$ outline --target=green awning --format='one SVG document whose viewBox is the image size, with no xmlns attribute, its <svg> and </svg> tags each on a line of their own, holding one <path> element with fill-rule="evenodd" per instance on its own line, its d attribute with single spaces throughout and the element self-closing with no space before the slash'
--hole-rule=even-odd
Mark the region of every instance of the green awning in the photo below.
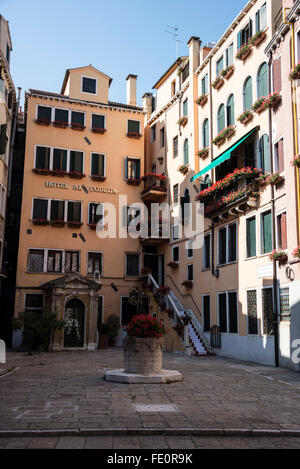
<svg viewBox="0 0 300 469">
<path fill-rule="evenodd" d="M 249 132 L 236 143 L 228 149 L 222 154 L 214 160 L 207 166 L 193 177 L 190 181 L 192 182 L 194 181 L 204 174 L 205 174 L 212 169 L 216 167 L 231 157 L 231 153 L 242 143 L 252 134 L 259 128 L 257 127 L 256 127 Z"/>
</svg>

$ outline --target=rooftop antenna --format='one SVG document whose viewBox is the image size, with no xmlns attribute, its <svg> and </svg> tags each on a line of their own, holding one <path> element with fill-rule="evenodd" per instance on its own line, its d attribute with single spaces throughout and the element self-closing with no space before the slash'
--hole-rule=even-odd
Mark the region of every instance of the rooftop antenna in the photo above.
<svg viewBox="0 0 300 469">
<path fill-rule="evenodd" d="M 178 39 L 179 35 L 178 33 L 179 29 L 177 26 L 166 25 L 167 28 L 169 28 L 169 30 L 164 30 L 166 29 L 162 30 L 174 37 L 170 38 L 176 42 L 176 60 L 178 57 L 178 43 L 184 43 L 184 42 Z"/>
</svg>

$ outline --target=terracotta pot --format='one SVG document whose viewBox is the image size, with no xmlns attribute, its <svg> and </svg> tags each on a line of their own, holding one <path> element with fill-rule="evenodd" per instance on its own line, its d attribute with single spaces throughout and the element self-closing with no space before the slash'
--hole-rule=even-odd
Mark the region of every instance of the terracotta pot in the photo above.
<svg viewBox="0 0 300 469">
<path fill-rule="evenodd" d="M 255 40 L 252 44 L 257 47 L 264 40 L 266 36 L 266 35 L 265 31 L 264 33 L 262 33 L 260 37 Z"/>
<path fill-rule="evenodd" d="M 214 87 L 214 89 L 218 89 L 221 88 L 224 83 L 224 79 L 222 78 Z"/>
<path fill-rule="evenodd" d="M 245 125 L 253 119 L 253 114 L 250 115 L 246 117 L 246 118 L 241 121 L 241 123 Z"/>
<path fill-rule="evenodd" d="M 239 56 L 239 60 L 243 60 L 242 61 L 246 60 L 251 53 L 251 49 L 247 50 L 240 58 Z"/>
<path fill-rule="evenodd" d="M 163 338 L 146 338 L 126 337 L 123 342 L 124 348 L 124 371 L 127 373 L 139 374 L 160 373 L 162 369 Z"/>
</svg>

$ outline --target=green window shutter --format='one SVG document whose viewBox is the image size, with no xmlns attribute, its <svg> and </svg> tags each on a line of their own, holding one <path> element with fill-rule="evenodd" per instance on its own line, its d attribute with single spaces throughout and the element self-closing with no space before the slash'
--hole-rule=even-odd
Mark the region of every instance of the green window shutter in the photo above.
<svg viewBox="0 0 300 469">
<path fill-rule="evenodd" d="M 248 258 L 255 257 L 256 255 L 256 218 L 252 218 L 247 220 L 247 227 L 246 231 L 247 241 L 247 256 Z"/>
<path fill-rule="evenodd" d="M 128 157 L 126 157 L 124 161 L 124 166 L 125 164 L 124 169 L 125 167 L 124 173 L 125 179 L 128 179 Z"/>
<path fill-rule="evenodd" d="M 264 97 L 268 95 L 268 88 L 269 90 L 268 81 L 268 67 L 267 63 L 264 63 L 261 67 L 258 74 L 258 98 Z"/>
<path fill-rule="evenodd" d="M 184 142 L 184 164 L 188 164 L 189 162 L 189 151 L 188 140 L 187 138 Z"/>
<path fill-rule="evenodd" d="M 263 214 L 262 217 L 262 225 L 263 231 L 262 235 L 263 245 L 263 254 L 268 253 L 272 251 L 272 224 L 271 211 L 268 212 Z"/>
<path fill-rule="evenodd" d="M 6 133 L 7 124 L 2 124 L 0 130 L 0 154 L 5 154 L 7 142 Z"/>
<path fill-rule="evenodd" d="M 129 226 L 128 225 L 128 207 L 126 206 L 122 206 L 122 225 L 125 227 Z"/>
<path fill-rule="evenodd" d="M 252 78 L 250 77 L 249 76 L 245 83 L 244 88 L 244 110 L 250 110 L 253 103 L 252 83 Z"/>
<path fill-rule="evenodd" d="M 206 119 L 203 124 L 202 135 L 203 143 L 203 147 L 209 147 L 209 123 L 208 119 Z"/>
<path fill-rule="evenodd" d="M 250 19 L 249 24 L 250 37 L 252 37 L 253 33 L 253 23 L 252 19 Z"/>
<path fill-rule="evenodd" d="M 260 158 L 261 168 L 264 172 L 269 172 L 271 171 L 270 150 L 269 138 L 267 135 L 263 135 L 260 140 L 259 147 Z"/>
<path fill-rule="evenodd" d="M 239 50 L 241 48 L 242 44 L 242 31 L 239 31 L 237 37 L 237 49 Z"/>
<path fill-rule="evenodd" d="M 92 161 L 91 174 L 97 176 L 99 175 L 99 155 L 94 153 L 92 155 Z"/>
<path fill-rule="evenodd" d="M 140 160 L 136 160 L 135 169 L 135 175 L 138 180 L 140 177 Z"/>
<path fill-rule="evenodd" d="M 227 105 L 227 125 L 233 125 L 234 123 L 235 118 L 234 111 L 234 97 L 235 96 L 231 95 L 228 100 Z"/>
<path fill-rule="evenodd" d="M 222 104 L 219 109 L 218 114 L 218 133 L 222 131 L 225 127 L 225 108 L 223 104 Z"/>
<path fill-rule="evenodd" d="M 256 32 L 260 31 L 260 15 L 259 10 L 257 13 L 256 11 L 255 18 L 255 22 Z"/>
</svg>

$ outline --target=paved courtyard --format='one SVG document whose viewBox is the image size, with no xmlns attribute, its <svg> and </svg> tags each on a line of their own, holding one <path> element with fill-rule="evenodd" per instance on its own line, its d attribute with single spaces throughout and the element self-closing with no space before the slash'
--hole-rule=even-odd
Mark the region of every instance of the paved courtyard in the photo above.
<svg viewBox="0 0 300 469">
<path fill-rule="evenodd" d="M 0 447 L 67 447 L 140 448 L 251 447 L 291 447 L 300 448 L 300 375 L 291 371 L 215 357 L 190 357 L 179 354 L 164 354 L 164 368 L 179 370 L 184 376 L 184 381 L 170 384 L 132 385 L 108 382 L 103 379 L 106 369 L 122 368 L 122 349 L 112 348 L 103 351 L 89 352 L 85 351 L 40 353 L 31 355 L 20 353 L 7 353 L 7 368 L 15 367 L 14 371 L 0 377 Z M 40 439 L 39 430 L 49 432 Z M 263 435 L 263 430 L 268 430 L 267 434 Z M 19 436 L 18 431 L 25 431 Z M 235 430 L 231 436 L 230 431 Z"/>
</svg>

